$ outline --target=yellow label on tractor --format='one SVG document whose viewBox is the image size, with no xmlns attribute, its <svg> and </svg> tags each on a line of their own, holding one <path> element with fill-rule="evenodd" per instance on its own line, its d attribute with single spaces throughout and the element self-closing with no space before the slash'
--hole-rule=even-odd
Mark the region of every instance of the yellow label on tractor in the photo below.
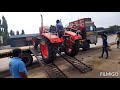
<svg viewBox="0 0 120 90">
<path fill-rule="evenodd" d="M 79 40 L 80 42 L 80 44 L 82 44 L 84 40 Z"/>
<path fill-rule="evenodd" d="M 95 34 L 92 32 L 87 32 L 87 34 Z"/>
</svg>

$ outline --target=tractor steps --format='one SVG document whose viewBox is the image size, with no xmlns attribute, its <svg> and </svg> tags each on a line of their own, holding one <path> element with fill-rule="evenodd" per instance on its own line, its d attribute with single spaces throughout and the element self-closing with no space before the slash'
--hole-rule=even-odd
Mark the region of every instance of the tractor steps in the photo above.
<svg viewBox="0 0 120 90">
<path fill-rule="evenodd" d="M 88 72 L 92 70 L 92 68 L 87 65 L 79 60 L 77 58 L 68 56 L 64 54 L 62 56 L 59 52 L 58 54 L 72 65 L 82 73 L 84 73 Z"/>
<path fill-rule="evenodd" d="M 31 52 L 32 52 L 39 62 L 39 63 L 46 72 L 50 78 L 67 78 L 67 77 L 57 66 L 53 63 L 45 64 L 44 61 L 43 61 L 41 56 L 37 50 L 36 51 L 34 47 L 30 47 Z"/>
</svg>

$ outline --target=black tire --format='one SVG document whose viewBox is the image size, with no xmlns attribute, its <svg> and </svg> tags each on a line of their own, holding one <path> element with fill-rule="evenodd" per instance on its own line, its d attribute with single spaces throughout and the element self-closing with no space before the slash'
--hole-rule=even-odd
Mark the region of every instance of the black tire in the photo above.
<svg viewBox="0 0 120 90">
<path fill-rule="evenodd" d="M 40 50 L 43 61 L 47 64 L 52 63 L 55 59 L 56 55 L 54 46 L 47 38 L 43 38 L 42 41 L 44 41 L 48 48 L 48 57 L 46 58 L 43 56 L 41 50 Z M 40 43 L 40 47 L 41 49 L 41 45 Z"/>
<path fill-rule="evenodd" d="M 79 51 L 79 40 L 76 40 L 74 44 L 72 46 L 72 50 L 70 53 L 66 51 L 68 50 L 65 48 L 65 54 L 69 56 L 73 57 L 77 55 Z"/>
<path fill-rule="evenodd" d="M 22 60 L 26 65 L 26 67 L 28 67 L 32 65 L 33 61 L 33 57 L 31 56 L 32 55 L 26 52 L 23 52 L 23 56 Z"/>
<path fill-rule="evenodd" d="M 86 42 L 83 42 L 83 51 L 89 50 L 90 48 L 90 43 L 88 41 L 84 41 Z"/>
</svg>

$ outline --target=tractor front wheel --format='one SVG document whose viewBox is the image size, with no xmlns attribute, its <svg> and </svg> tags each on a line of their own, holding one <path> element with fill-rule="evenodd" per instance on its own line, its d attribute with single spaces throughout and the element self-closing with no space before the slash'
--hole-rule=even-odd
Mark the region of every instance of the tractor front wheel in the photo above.
<svg viewBox="0 0 120 90">
<path fill-rule="evenodd" d="M 73 57 L 78 54 L 79 50 L 79 40 L 77 40 L 73 43 L 72 44 L 71 46 L 68 45 L 69 43 L 66 44 L 65 49 L 65 54 L 69 56 Z"/>
<path fill-rule="evenodd" d="M 47 64 L 52 63 L 55 59 L 55 55 L 56 57 L 55 52 L 54 46 L 47 38 L 43 38 L 40 44 L 40 50 L 43 61 Z"/>
</svg>

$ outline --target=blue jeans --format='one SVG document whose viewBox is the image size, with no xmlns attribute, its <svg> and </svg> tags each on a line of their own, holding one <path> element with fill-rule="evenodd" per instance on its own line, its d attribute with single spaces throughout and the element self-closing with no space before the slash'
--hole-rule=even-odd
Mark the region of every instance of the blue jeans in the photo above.
<svg viewBox="0 0 120 90">
<path fill-rule="evenodd" d="M 62 31 L 58 31 L 58 34 L 59 38 L 63 37 L 64 33 L 63 29 Z"/>
<path fill-rule="evenodd" d="M 108 51 L 107 46 L 106 46 L 102 48 L 102 54 L 101 56 L 102 58 L 105 51 L 108 58 Z"/>
</svg>

